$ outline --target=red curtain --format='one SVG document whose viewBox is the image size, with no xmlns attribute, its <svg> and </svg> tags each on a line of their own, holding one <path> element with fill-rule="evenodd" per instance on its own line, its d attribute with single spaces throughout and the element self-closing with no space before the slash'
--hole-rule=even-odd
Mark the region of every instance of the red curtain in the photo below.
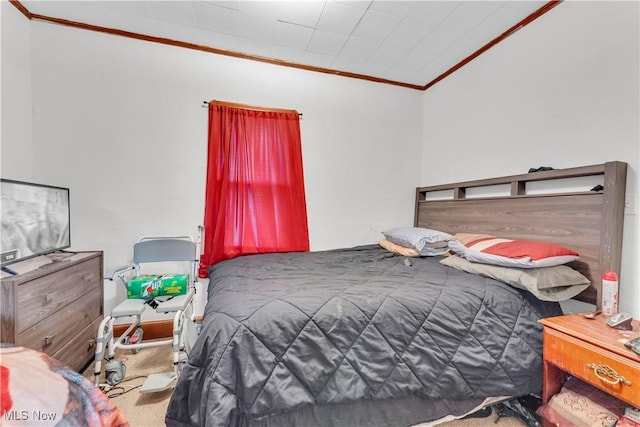
<svg viewBox="0 0 640 427">
<path fill-rule="evenodd" d="M 222 260 L 246 254 L 277 252 L 308 251 L 309 245 L 300 133 L 298 112 L 288 110 L 269 111 L 239 107 L 211 101 L 209 105 L 208 158 L 205 204 L 203 252 L 200 264 L 200 277 L 205 277 L 208 267 Z"/>
</svg>

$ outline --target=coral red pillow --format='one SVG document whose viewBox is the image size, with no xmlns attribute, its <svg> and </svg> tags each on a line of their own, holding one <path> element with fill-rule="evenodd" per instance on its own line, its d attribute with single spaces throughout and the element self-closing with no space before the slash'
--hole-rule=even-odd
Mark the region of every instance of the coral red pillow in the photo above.
<svg viewBox="0 0 640 427">
<path fill-rule="evenodd" d="M 567 263 L 579 259 L 579 254 L 568 248 L 548 242 L 528 240 L 517 240 L 498 238 L 494 236 L 468 233 L 460 233 L 455 235 L 453 240 L 449 241 L 449 248 L 472 262 L 496 265 L 507 267 L 530 268 L 555 266 Z"/>
</svg>

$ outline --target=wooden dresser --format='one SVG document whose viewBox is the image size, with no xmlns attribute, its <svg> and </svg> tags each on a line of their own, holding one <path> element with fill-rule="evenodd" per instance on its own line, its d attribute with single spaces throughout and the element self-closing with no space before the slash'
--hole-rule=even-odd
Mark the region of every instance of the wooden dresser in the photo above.
<svg viewBox="0 0 640 427">
<path fill-rule="evenodd" d="M 544 325 L 543 340 L 543 403 L 547 403 L 553 395 L 559 392 L 568 375 L 574 376 L 635 407 L 640 407 L 640 356 L 623 346 L 627 340 L 640 336 L 640 322 L 634 319 L 632 331 L 622 331 L 609 327 L 605 322 L 606 317 L 599 315 L 591 321 L 580 314 L 567 315 L 543 319 L 539 322 Z"/>
<path fill-rule="evenodd" d="M 103 259 L 102 252 L 77 252 L 33 270 L 11 277 L 6 277 L 1 280 L 1 318 L 0 341 L 34 349 L 48 354 L 77 371 L 81 371 L 94 356 L 97 329 L 103 317 Z"/>
</svg>

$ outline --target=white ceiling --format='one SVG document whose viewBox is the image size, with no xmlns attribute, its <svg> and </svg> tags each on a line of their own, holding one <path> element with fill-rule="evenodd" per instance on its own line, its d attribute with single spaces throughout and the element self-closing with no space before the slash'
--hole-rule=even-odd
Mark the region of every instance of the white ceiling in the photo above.
<svg viewBox="0 0 640 427">
<path fill-rule="evenodd" d="M 30 13 L 183 42 L 291 63 L 357 74 L 413 85 L 426 85 L 544 5 L 547 1 L 478 1 L 370 0 L 349 1 L 345 0 L 251 1 L 241 0 L 219 1 L 86 1 L 19 1 Z"/>
</svg>

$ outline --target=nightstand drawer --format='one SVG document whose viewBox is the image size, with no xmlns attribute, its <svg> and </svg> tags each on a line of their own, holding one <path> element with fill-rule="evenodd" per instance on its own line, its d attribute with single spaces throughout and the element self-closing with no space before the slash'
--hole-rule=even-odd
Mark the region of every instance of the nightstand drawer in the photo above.
<svg viewBox="0 0 640 427">
<path fill-rule="evenodd" d="M 636 406 L 640 406 L 640 363 L 634 361 L 553 329 L 545 328 L 543 337 L 544 341 L 544 357 L 545 361 L 554 365 L 566 372 L 579 378 L 618 398 Z"/>
</svg>

